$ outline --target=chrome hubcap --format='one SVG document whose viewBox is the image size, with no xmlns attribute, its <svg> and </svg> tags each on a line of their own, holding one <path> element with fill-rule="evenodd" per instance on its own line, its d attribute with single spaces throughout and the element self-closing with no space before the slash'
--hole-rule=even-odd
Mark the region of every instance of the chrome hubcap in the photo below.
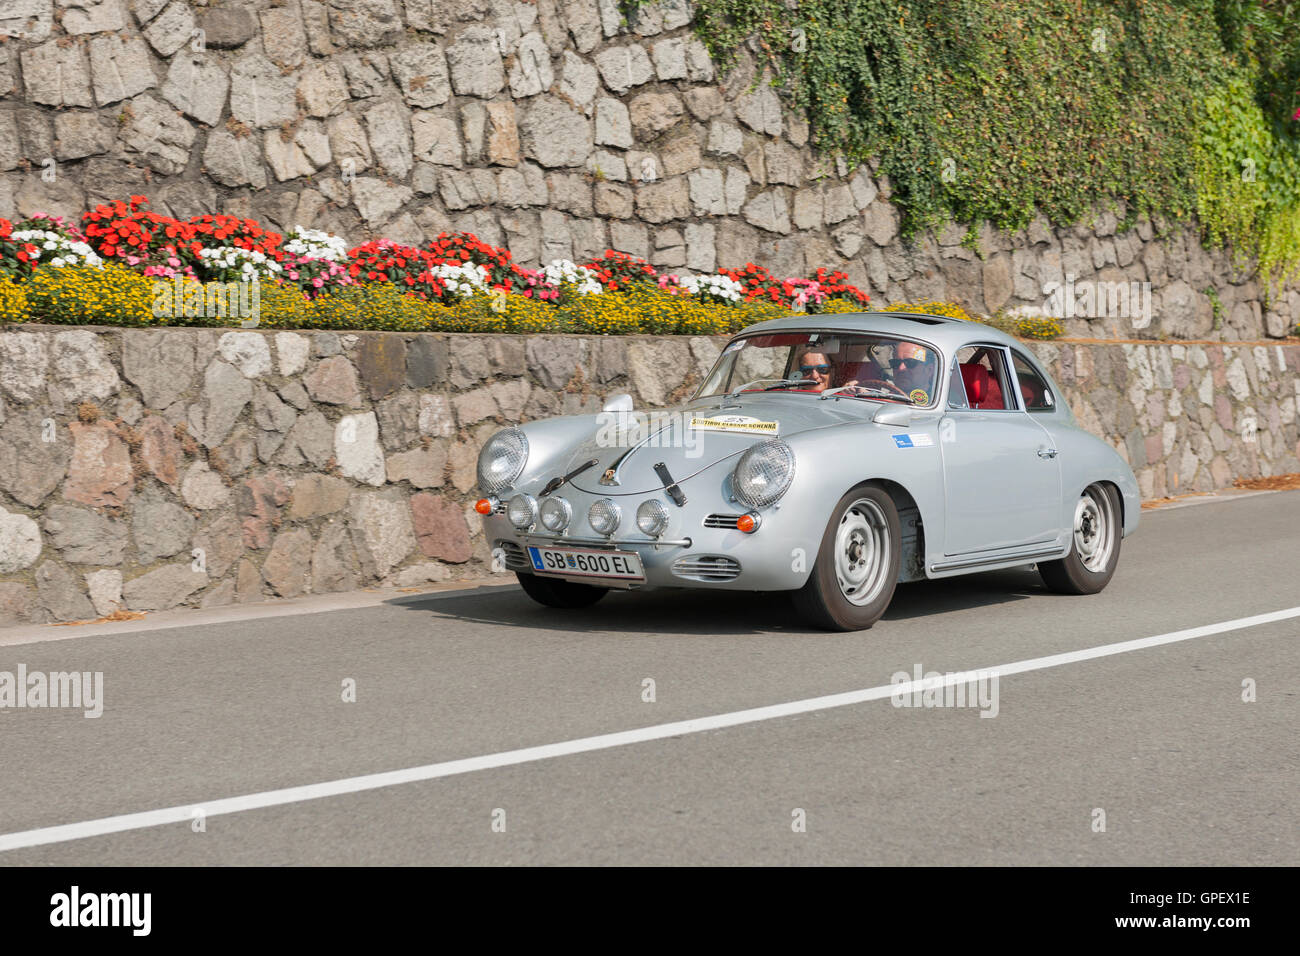
<svg viewBox="0 0 1300 956">
<path fill-rule="evenodd" d="M 1116 529 L 1115 517 L 1112 512 L 1109 496 L 1094 486 L 1089 486 L 1076 504 L 1073 538 L 1075 551 L 1086 569 L 1095 573 L 1104 571 L 1109 564 L 1114 548 Z"/>
<path fill-rule="evenodd" d="M 853 502 L 843 513 L 836 531 L 835 544 L 835 573 L 840 590 L 851 603 L 859 606 L 869 604 L 877 598 L 885 586 L 890 554 L 889 527 L 884 515 L 878 504 L 870 499 L 862 498 Z"/>
</svg>

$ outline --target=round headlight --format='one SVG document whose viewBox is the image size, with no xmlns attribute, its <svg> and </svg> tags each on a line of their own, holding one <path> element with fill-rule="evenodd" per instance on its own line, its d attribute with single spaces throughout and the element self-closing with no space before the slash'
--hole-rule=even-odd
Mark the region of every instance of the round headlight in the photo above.
<svg viewBox="0 0 1300 956">
<path fill-rule="evenodd" d="M 665 506 L 657 499 L 650 499 L 641 503 L 637 510 L 636 517 L 638 528 L 645 534 L 649 536 L 656 536 L 662 533 L 668 524 L 668 512 Z"/>
<path fill-rule="evenodd" d="M 572 507 L 566 499 L 559 497 L 548 497 L 542 504 L 540 509 L 541 521 L 545 528 L 553 532 L 559 532 L 565 530 L 572 519 Z"/>
<path fill-rule="evenodd" d="M 532 528 L 537 522 L 537 499 L 530 494 L 518 494 L 506 502 L 506 518 L 521 531 L 525 528 Z"/>
<path fill-rule="evenodd" d="M 525 494 L 514 495 L 508 502 L 506 512 L 507 518 L 514 527 L 522 530 L 533 526 L 536 522 L 538 514 L 538 508 L 536 500 L 532 496 Z"/>
<path fill-rule="evenodd" d="M 779 500 L 789 488 L 795 472 L 795 456 L 788 444 L 778 439 L 771 439 L 752 446 L 740 457 L 732 476 L 733 491 L 738 499 L 753 508 L 762 508 Z"/>
<path fill-rule="evenodd" d="M 490 495 L 508 489 L 522 472 L 528 457 L 528 440 L 519 428 L 507 428 L 497 433 L 485 444 L 478 458 L 477 475 L 479 488 Z"/>
<path fill-rule="evenodd" d="M 592 504 L 588 513 L 588 520 L 591 528 L 599 534 L 607 536 L 612 535 L 618 528 L 621 517 L 620 507 L 610 499 L 600 499 Z"/>
</svg>

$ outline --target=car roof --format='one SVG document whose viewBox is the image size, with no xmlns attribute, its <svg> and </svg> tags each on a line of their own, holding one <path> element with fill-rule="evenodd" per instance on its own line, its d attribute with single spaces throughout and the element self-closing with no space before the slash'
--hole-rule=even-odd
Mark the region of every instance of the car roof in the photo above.
<svg viewBox="0 0 1300 956">
<path fill-rule="evenodd" d="M 989 325 L 938 315 L 903 312 L 862 312 L 857 313 L 799 314 L 755 324 L 742 329 L 737 335 L 798 330 L 822 330 L 884 334 L 898 337 L 928 341 L 948 353 L 975 341 L 1024 348 L 1017 339 Z"/>
</svg>

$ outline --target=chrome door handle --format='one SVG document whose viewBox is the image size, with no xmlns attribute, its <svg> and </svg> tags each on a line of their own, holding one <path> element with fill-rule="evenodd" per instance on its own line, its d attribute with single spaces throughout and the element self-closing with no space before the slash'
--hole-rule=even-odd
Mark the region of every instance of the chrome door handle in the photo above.
<svg viewBox="0 0 1300 956">
<path fill-rule="evenodd" d="M 1054 448 L 1045 447 L 1038 449 L 1037 453 L 1040 458 L 1049 459 L 1055 458 L 1058 454 L 1058 450 Z"/>
</svg>

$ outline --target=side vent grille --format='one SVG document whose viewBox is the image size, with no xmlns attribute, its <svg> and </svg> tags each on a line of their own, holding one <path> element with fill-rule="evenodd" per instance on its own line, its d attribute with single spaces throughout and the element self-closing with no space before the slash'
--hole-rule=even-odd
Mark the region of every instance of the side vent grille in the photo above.
<svg viewBox="0 0 1300 956">
<path fill-rule="evenodd" d="M 694 555 L 678 559 L 672 567 L 673 574 L 679 578 L 708 582 L 728 581 L 737 578 L 741 572 L 741 565 L 734 558 L 712 555 Z"/>
<path fill-rule="evenodd" d="M 720 514 L 710 514 L 705 518 L 703 524 L 707 528 L 736 529 L 740 515 Z"/>
<path fill-rule="evenodd" d="M 512 541 L 498 540 L 494 545 L 494 552 L 499 549 L 503 554 L 506 568 L 514 571 L 531 570 L 531 565 L 523 549 L 516 543 Z"/>
</svg>

